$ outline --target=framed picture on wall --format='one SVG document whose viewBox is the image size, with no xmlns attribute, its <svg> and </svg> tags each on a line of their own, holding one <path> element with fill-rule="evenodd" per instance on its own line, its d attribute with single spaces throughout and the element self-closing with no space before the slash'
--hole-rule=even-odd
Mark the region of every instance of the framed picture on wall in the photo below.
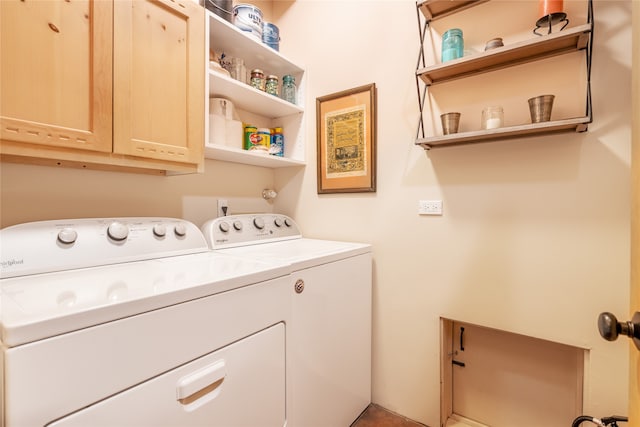
<svg viewBox="0 0 640 427">
<path fill-rule="evenodd" d="M 316 98 L 317 142 L 317 190 L 319 194 L 332 193 L 376 192 L 376 91 L 375 82 L 367 85 Z"/>
</svg>

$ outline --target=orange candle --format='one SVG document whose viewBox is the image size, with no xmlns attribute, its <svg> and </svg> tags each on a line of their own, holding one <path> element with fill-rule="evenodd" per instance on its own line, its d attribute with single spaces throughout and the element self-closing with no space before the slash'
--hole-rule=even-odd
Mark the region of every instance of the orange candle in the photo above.
<svg viewBox="0 0 640 427">
<path fill-rule="evenodd" d="M 539 0 L 539 12 L 538 16 L 541 18 L 555 13 L 559 13 L 563 12 L 563 0 Z"/>
</svg>

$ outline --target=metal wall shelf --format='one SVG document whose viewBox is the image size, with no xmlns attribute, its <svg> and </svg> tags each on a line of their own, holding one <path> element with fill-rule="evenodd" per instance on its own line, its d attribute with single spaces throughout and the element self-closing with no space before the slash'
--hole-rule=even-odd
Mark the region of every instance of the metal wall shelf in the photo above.
<svg viewBox="0 0 640 427">
<path fill-rule="evenodd" d="M 592 113 L 590 80 L 594 22 L 592 0 L 587 0 L 588 8 L 588 16 L 587 23 L 569 29 L 505 46 L 488 51 L 430 66 L 425 66 L 424 42 L 431 21 L 484 3 L 490 0 L 421 0 L 416 3 L 421 46 L 416 69 L 416 84 L 420 113 L 416 144 L 426 149 L 503 140 L 568 132 L 584 132 L 592 121 Z M 584 117 L 570 118 L 540 123 L 533 123 L 487 130 L 472 131 L 440 136 L 425 137 L 423 116 L 425 102 L 430 86 L 514 66 L 555 56 L 581 51 L 586 51 L 587 75 L 586 113 Z"/>
</svg>

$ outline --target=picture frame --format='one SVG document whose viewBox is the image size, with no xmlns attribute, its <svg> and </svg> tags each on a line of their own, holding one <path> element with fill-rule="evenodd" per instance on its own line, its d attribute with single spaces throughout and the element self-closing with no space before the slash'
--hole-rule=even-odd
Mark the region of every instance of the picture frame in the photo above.
<svg viewBox="0 0 640 427">
<path fill-rule="evenodd" d="M 316 98 L 317 150 L 317 194 L 337 193 L 376 192 L 377 111 L 375 82 L 366 85 Z"/>
</svg>

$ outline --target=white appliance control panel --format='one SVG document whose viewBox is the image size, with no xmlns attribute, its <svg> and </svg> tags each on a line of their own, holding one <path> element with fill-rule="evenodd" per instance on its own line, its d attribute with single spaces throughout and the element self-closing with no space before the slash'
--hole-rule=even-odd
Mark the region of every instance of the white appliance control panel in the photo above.
<svg viewBox="0 0 640 427">
<path fill-rule="evenodd" d="M 302 237 L 296 223 L 289 216 L 278 214 L 243 214 L 220 217 L 208 221 L 201 227 L 210 249 L 219 249 L 260 243 L 294 239 Z"/>
<path fill-rule="evenodd" d="M 103 218 L 56 220 L 26 223 L 8 227 L 0 230 L 0 278 L 6 278 L 58 271 L 189 254 L 208 251 L 208 246 L 201 231 L 194 224 L 181 219 L 152 217 L 130 217 L 126 218 Z"/>
</svg>

